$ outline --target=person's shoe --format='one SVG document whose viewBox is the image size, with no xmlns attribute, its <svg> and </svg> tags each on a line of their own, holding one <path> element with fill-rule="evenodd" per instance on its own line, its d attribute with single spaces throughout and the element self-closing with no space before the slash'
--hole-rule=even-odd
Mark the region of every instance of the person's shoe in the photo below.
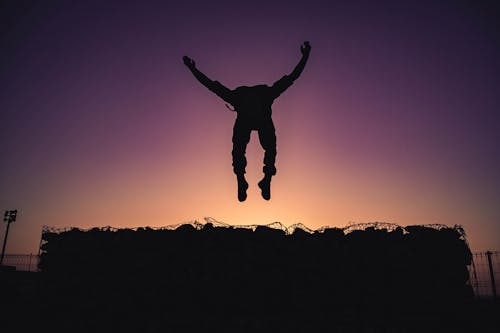
<svg viewBox="0 0 500 333">
<path fill-rule="evenodd" d="M 247 197 L 247 193 L 246 192 L 248 188 L 248 184 L 245 179 L 244 177 L 238 177 L 238 200 L 241 202 L 245 201 Z"/>
<path fill-rule="evenodd" d="M 261 189 L 261 193 L 262 197 L 266 200 L 270 200 L 271 195 L 270 194 L 270 188 L 271 180 L 266 178 L 263 178 L 258 184 L 259 188 Z"/>
</svg>

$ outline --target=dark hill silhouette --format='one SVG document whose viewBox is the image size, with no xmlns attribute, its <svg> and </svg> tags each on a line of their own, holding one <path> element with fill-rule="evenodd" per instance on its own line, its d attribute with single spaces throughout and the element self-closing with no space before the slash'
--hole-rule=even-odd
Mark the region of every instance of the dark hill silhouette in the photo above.
<svg viewBox="0 0 500 333">
<path fill-rule="evenodd" d="M 81 320 L 72 317 L 97 318 L 95 324 L 86 324 L 86 330 L 109 332 L 115 326 L 127 331 L 148 331 L 143 327 L 154 327 L 156 331 L 175 332 L 183 331 L 252 332 L 296 332 L 311 331 L 354 332 L 393 331 L 404 326 L 406 332 L 428 331 L 430 323 L 441 331 L 465 326 L 459 321 L 472 296 L 467 267 L 471 261 L 471 254 L 461 227 L 398 226 L 374 223 L 363 227 L 328 228 L 310 232 L 306 227 L 276 228 L 265 226 L 242 228 L 199 223 L 182 225 L 174 229 L 119 229 L 107 228 L 55 230 L 44 229 L 40 266 L 44 280 L 40 298 L 46 300 L 44 307 L 48 313 L 66 314 L 71 322 Z M 426 324 L 418 324 L 423 317 Z"/>
</svg>

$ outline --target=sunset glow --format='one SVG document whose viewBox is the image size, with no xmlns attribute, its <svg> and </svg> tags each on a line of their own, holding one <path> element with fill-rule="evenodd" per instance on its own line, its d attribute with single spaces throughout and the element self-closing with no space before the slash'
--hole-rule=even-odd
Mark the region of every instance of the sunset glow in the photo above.
<svg viewBox="0 0 500 333">
<path fill-rule="evenodd" d="M 60 2 L 48 7 L 35 1 L 29 9 L 12 4 L 4 9 L 0 20 L 7 26 L 1 34 L 0 100 L 2 112 L 2 166 L 0 174 L 0 201 L 3 209 L 19 209 L 17 221 L 11 228 L 7 253 L 37 253 L 42 225 L 89 227 L 110 225 L 115 227 L 160 226 L 185 222 L 209 216 L 230 224 L 265 224 L 280 220 L 285 226 L 300 222 L 311 228 L 346 225 L 355 222 L 387 221 L 403 225 L 435 223 L 464 225 L 472 250 L 500 249 L 500 148 L 498 104 L 500 58 L 498 32 L 492 28 L 497 17 L 485 8 L 451 2 L 418 1 L 412 5 L 389 1 L 374 5 L 335 5 L 327 1 L 311 1 L 300 5 L 282 1 L 255 1 L 238 5 L 233 1 L 156 2 L 131 4 L 119 1 Z M 247 150 L 247 179 L 250 185 L 247 202 L 239 203 L 236 197 L 236 179 L 231 168 L 231 134 L 235 117 L 218 98 L 196 81 L 182 63 L 182 55 L 189 55 L 206 75 L 232 88 L 242 85 L 270 84 L 291 71 L 300 58 L 299 44 L 308 39 L 312 46 L 310 60 L 301 77 L 273 105 L 273 117 L 277 132 L 277 175 L 273 178 L 271 201 L 262 200 L 257 184 L 262 177 L 263 151 L 254 132 Z"/>
</svg>

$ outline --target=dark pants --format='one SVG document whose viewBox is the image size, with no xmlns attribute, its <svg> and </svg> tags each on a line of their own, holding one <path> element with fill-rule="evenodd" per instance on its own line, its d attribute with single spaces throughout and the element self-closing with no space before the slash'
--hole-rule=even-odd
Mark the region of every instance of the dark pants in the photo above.
<svg viewBox="0 0 500 333">
<path fill-rule="evenodd" d="M 247 145 L 250 139 L 250 134 L 253 129 L 258 130 L 259 140 L 261 145 L 265 152 L 264 157 L 264 165 L 263 170 L 264 174 L 272 176 L 276 174 L 275 162 L 276 156 L 276 141 L 275 128 L 271 119 L 259 125 L 257 128 L 250 126 L 244 122 L 237 119 L 234 126 L 232 139 L 233 145 L 232 156 L 233 162 L 232 162 L 234 173 L 238 175 L 244 174 L 247 163 L 245 155 Z"/>
</svg>

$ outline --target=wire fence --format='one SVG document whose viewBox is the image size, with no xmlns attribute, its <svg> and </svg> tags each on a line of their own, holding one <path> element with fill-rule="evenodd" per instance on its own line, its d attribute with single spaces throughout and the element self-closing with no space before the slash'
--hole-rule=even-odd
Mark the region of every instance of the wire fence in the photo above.
<svg viewBox="0 0 500 333">
<path fill-rule="evenodd" d="M 39 256 L 34 254 L 5 254 L 3 262 L 3 265 L 15 267 L 17 271 L 23 271 L 34 272 L 38 271 Z"/>
<path fill-rule="evenodd" d="M 471 265 L 469 266 L 470 282 L 476 297 L 481 298 L 498 297 L 500 290 L 500 251 L 490 251 L 486 252 L 473 253 L 473 260 Z M 25 271 L 34 272 L 38 271 L 39 256 L 32 254 L 6 254 L 4 258 L 4 265 L 13 266 L 19 271 Z"/>
<path fill-rule="evenodd" d="M 498 297 L 500 289 L 500 251 L 489 251 L 485 252 L 473 253 L 473 261 L 469 268 L 470 278 L 471 284 L 473 288 L 475 296 L 481 298 Z"/>
</svg>

